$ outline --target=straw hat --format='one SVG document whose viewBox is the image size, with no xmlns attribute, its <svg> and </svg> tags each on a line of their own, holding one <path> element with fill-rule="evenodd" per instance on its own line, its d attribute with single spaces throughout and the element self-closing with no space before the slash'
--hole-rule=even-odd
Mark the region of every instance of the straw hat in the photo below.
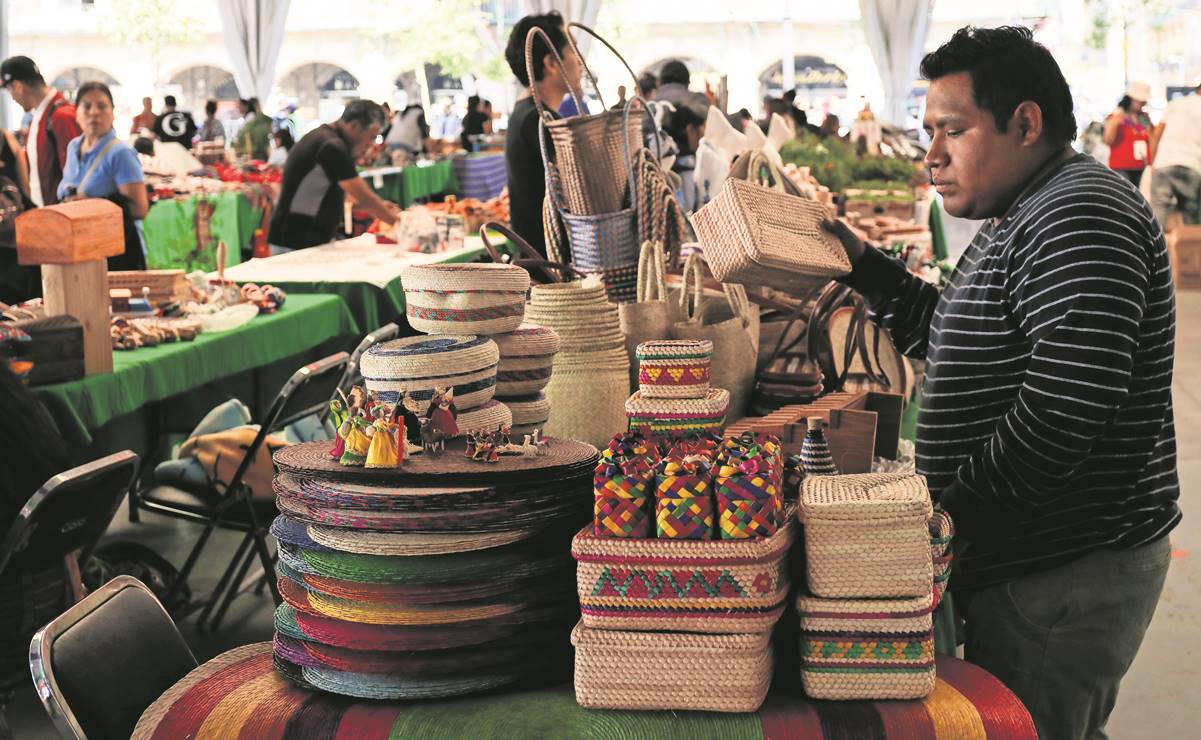
<svg viewBox="0 0 1201 740">
<path fill-rule="evenodd" d="M 1151 88 L 1147 83 L 1139 81 L 1133 81 L 1128 83 L 1124 94 L 1134 100 L 1145 102 L 1149 101 L 1151 94 Z"/>
</svg>

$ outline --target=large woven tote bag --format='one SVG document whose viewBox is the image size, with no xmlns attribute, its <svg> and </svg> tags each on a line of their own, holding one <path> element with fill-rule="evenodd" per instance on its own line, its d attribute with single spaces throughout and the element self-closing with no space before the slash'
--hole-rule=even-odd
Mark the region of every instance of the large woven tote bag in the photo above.
<svg viewBox="0 0 1201 740">
<path fill-rule="evenodd" d="M 569 91 L 582 114 L 569 118 L 554 118 L 544 105 L 534 84 L 533 63 L 534 38 L 541 36 L 562 70 L 562 59 L 544 31 L 532 27 L 525 40 L 525 55 L 531 94 L 553 142 L 558 170 L 562 185 L 564 206 L 569 213 L 580 215 L 608 214 L 621 210 L 626 185 L 630 177 L 631 154 L 642 146 L 642 113 L 646 105 L 637 98 L 638 115 L 630 116 L 627 111 L 606 109 L 601 113 L 589 115 L 582 103 L 583 96 L 576 88 L 575 80 L 568 80 Z M 621 55 L 615 48 L 591 29 L 578 23 L 568 23 L 567 38 L 599 96 L 595 77 L 585 62 L 570 31 L 577 28 L 595 38 L 616 55 L 630 74 L 636 86 L 637 77 Z"/>
<path fill-rule="evenodd" d="M 700 254 L 689 255 L 684 268 L 685 283 L 679 294 L 678 309 L 685 318 L 673 324 L 673 335 L 679 339 L 706 339 L 714 343 L 711 364 L 711 387 L 727 389 L 730 394 L 730 404 L 726 418 L 729 423 L 746 415 L 755 379 L 759 316 L 758 308 L 749 302 L 744 288 L 740 285 L 723 285 L 728 306 L 707 305 L 703 287 L 703 269 Z"/>
<path fill-rule="evenodd" d="M 642 244 L 639 262 L 636 301 L 618 305 L 620 322 L 631 364 L 631 388 L 636 388 L 638 383 L 638 362 L 636 358 L 636 349 L 639 344 L 649 341 L 670 339 L 676 315 L 673 311 L 673 305 L 668 301 L 664 272 L 666 259 L 662 244 L 658 242 L 646 242 Z"/>
</svg>

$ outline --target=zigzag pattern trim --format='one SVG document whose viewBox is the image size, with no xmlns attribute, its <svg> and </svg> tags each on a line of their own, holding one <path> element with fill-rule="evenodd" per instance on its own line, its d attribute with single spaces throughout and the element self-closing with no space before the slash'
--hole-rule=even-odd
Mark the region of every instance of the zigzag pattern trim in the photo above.
<svg viewBox="0 0 1201 740">
<path fill-rule="evenodd" d="M 592 593 L 593 597 L 614 596 L 652 599 L 665 598 L 707 597 L 747 597 L 747 590 L 728 570 L 716 571 L 693 570 L 684 572 L 665 570 L 650 572 L 639 570 L 625 570 L 605 568 L 595 583 Z M 687 580 L 680 584 L 678 576 L 689 573 Z M 694 589 L 700 589 L 700 593 L 694 593 Z"/>
</svg>

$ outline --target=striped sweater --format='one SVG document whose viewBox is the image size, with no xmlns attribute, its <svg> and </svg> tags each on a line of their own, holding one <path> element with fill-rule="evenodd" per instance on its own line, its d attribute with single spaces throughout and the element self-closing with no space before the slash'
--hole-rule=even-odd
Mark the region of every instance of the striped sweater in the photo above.
<svg viewBox="0 0 1201 740">
<path fill-rule="evenodd" d="M 1174 289 L 1163 235 L 1143 197 L 1125 180 L 1082 154 L 1064 162 L 1023 193 L 1002 220 L 986 222 L 962 257 L 942 293 L 907 272 L 901 264 L 870 248 L 845 281 L 864 295 L 876 320 L 906 355 L 928 361 L 917 431 L 917 469 L 928 478 L 932 493 L 954 518 L 959 536 L 967 543 L 955 560 L 955 586 L 964 590 L 1059 566 L 1098 548 L 1126 549 L 1148 544 L 1169 532 L 1181 518 L 1171 395 L 1175 325 Z"/>
</svg>

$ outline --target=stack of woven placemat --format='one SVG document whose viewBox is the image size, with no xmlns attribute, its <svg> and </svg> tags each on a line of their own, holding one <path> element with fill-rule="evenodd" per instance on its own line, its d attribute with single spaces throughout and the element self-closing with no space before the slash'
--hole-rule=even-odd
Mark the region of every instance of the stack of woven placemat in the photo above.
<svg viewBox="0 0 1201 740">
<path fill-rule="evenodd" d="M 906 474 L 862 474 L 839 476 L 806 476 L 797 513 L 804 526 L 808 590 L 795 601 L 800 623 L 802 684 L 809 697 L 825 699 L 913 699 L 926 697 L 936 686 L 932 614 L 943 592 L 950 565 L 951 520 L 943 511 L 934 511 L 924 477 Z"/>
<path fill-rule="evenodd" d="M 577 615 L 567 548 L 570 536 L 587 518 L 591 474 L 599 457 L 591 444 L 552 439 L 541 456 L 503 457 L 492 465 L 470 461 L 458 445 L 441 454 L 410 457 L 401 468 L 348 468 L 329 458 L 327 441 L 290 446 L 275 453 L 278 474 L 273 484 L 281 514 L 271 526 L 280 552 L 277 575 L 284 602 L 276 611 L 275 662 L 281 673 L 302 686 L 355 697 L 382 699 L 436 698 L 490 689 L 528 679 L 564 679 L 570 664 L 569 630 Z"/>
</svg>

